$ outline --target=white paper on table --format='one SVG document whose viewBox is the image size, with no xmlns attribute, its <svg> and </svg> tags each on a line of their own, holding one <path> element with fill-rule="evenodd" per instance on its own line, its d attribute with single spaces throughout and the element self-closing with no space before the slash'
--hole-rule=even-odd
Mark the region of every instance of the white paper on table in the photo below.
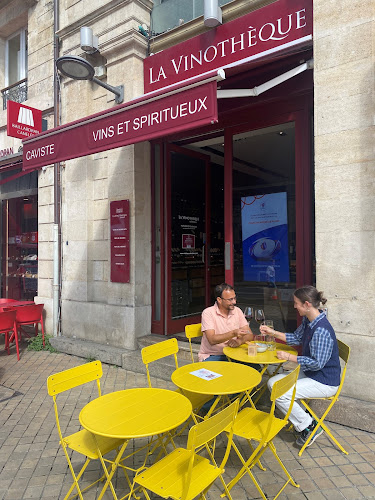
<svg viewBox="0 0 375 500">
<path fill-rule="evenodd" d="M 212 380 L 221 377 L 222 375 L 203 368 L 192 372 L 189 373 L 199 378 L 206 380 Z"/>
</svg>

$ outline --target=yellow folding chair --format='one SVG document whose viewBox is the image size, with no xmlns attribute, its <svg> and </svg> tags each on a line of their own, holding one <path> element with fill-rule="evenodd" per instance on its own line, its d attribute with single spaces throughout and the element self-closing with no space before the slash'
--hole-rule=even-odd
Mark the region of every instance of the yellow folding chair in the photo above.
<svg viewBox="0 0 375 500">
<path fill-rule="evenodd" d="M 149 369 L 150 363 L 172 355 L 174 356 L 175 365 L 177 370 L 178 366 L 177 354 L 179 349 L 177 339 L 172 338 L 165 341 L 160 342 L 143 348 L 141 352 L 143 362 L 146 366 L 147 376 L 149 387 L 152 387 Z M 198 418 L 202 418 L 195 413 L 208 401 L 212 400 L 212 396 L 199 394 L 180 390 L 182 389 L 176 389 L 176 391 L 182 394 L 189 399 L 192 404 L 193 412 L 192 416 L 196 424 Z"/>
<path fill-rule="evenodd" d="M 339 357 L 343 360 L 344 364 L 341 375 L 341 379 L 339 387 L 335 395 L 331 397 L 323 398 L 317 398 L 301 399 L 300 402 L 317 422 L 317 424 L 314 429 L 310 434 L 307 440 L 300 450 L 298 455 L 301 456 L 303 452 L 308 445 L 314 435 L 320 427 L 327 433 L 329 437 L 339 448 L 343 453 L 348 454 L 348 453 L 331 433 L 327 426 L 323 422 L 335 403 L 337 401 L 343 385 L 346 373 L 347 365 L 350 354 L 350 347 L 340 340 L 337 340 L 339 352 Z M 313 400 L 328 400 L 330 403 L 320 419 L 308 404 Z"/>
<path fill-rule="evenodd" d="M 231 499 L 230 493 L 222 476 L 231 449 L 233 434 L 233 422 L 238 410 L 238 399 L 236 401 L 219 413 L 208 419 L 195 425 L 190 429 L 186 448 L 178 448 L 156 463 L 136 478 L 135 482 L 140 485 L 145 497 L 150 500 L 147 490 L 151 491 L 163 498 L 169 498 L 181 500 L 190 500 L 195 498 L 199 495 L 203 498 L 215 480 L 219 477 L 225 489 L 226 495 Z M 217 445 L 209 446 L 224 430 L 228 430 L 228 439 L 224 456 L 219 466 L 215 458 L 215 451 L 219 449 Z M 205 449 L 209 458 L 204 457 L 199 453 Z"/>
<path fill-rule="evenodd" d="M 252 452 L 250 457 L 246 461 L 234 441 L 232 445 L 243 465 L 241 469 L 228 485 L 229 490 L 248 472 L 257 489 L 263 499 L 268 500 L 252 472 L 253 467 L 258 464 L 261 469 L 265 470 L 260 463 L 260 459 L 267 448 L 270 449 L 287 477 L 288 478 L 274 498 L 276 499 L 289 483 L 296 487 L 299 487 L 287 470 L 278 455 L 273 440 L 282 429 L 287 425 L 289 417 L 295 397 L 296 387 L 300 366 L 299 364 L 295 370 L 283 378 L 274 383 L 270 398 L 272 403 L 271 408 L 269 413 L 258 410 L 254 408 L 246 408 L 239 413 L 236 418 L 233 427 L 233 434 L 247 440 Z M 287 413 L 283 419 L 278 418 L 274 416 L 276 399 L 280 397 L 294 387 L 290 406 Z M 258 444 L 255 449 L 250 442 L 255 440 Z"/>
<path fill-rule="evenodd" d="M 100 459 L 97 447 L 98 447 L 102 456 L 122 445 L 123 441 L 115 439 L 107 438 L 96 436 L 96 443 L 92 434 L 84 429 L 70 435 L 64 437 L 61 430 L 57 400 L 57 396 L 66 391 L 96 380 L 99 398 L 101 396 L 100 379 L 103 375 L 101 361 L 95 361 L 57 373 L 48 377 L 47 382 L 48 393 L 53 399 L 57 428 L 61 444 L 69 466 L 73 479 L 73 483 L 64 499 L 73 498 L 77 496 L 83 500 L 82 494 L 105 477 L 103 476 L 98 480 L 81 490 L 78 482 L 91 460 Z M 81 454 L 86 457 L 86 461 L 78 474 L 76 474 L 69 457 L 68 448 Z M 75 487 L 78 493 L 69 497 Z"/>
<path fill-rule="evenodd" d="M 186 325 L 185 328 L 185 333 L 187 340 L 188 338 L 190 350 L 192 362 L 193 363 L 195 362 L 194 359 L 191 339 L 194 338 L 202 337 L 203 334 L 201 328 L 201 323 L 197 324 Z"/>
</svg>

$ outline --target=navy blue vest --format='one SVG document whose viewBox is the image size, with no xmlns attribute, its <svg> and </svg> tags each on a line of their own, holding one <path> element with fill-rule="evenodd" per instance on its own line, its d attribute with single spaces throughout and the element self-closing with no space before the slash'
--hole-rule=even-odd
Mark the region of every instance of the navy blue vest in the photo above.
<svg viewBox="0 0 375 500">
<path fill-rule="evenodd" d="M 310 370 L 303 372 L 306 376 L 326 385 L 333 386 L 340 386 L 340 373 L 341 371 L 337 341 L 333 327 L 331 325 L 325 316 L 317 322 L 311 329 L 308 322 L 306 324 L 302 339 L 302 356 L 311 357 L 310 346 L 310 342 L 315 330 L 319 327 L 325 328 L 330 334 L 333 341 L 333 350 L 330 358 L 326 364 L 321 370 L 315 371 Z"/>
</svg>

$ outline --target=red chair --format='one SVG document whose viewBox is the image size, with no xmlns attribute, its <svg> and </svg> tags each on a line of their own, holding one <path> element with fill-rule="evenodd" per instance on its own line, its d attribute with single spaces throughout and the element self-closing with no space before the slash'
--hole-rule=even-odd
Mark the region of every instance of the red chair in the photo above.
<svg viewBox="0 0 375 500">
<path fill-rule="evenodd" d="M 11 310 L 7 311 L 0 312 L 0 333 L 5 335 L 5 349 L 7 349 L 9 356 L 10 352 L 9 345 L 10 340 L 9 337 L 9 333 L 12 332 L 12 336 L 15 340 L 16 349 L 17 353 L 17 358 L 19 361 L 19 348 L 17 332 L 16 319 L 16 310 Z"/>
<path fill-rule="evenodd" d="M 13 302 L 17 302 L 17 300 L 15 299 L 4 298 L 0 298 L 0 304 L 8 303 Z"/>
<path fill-rule="evenodd" d="M 29 337 L 28 333 L 22 330 L 22 326 L 29 325 L 35 325 L 35 334 L 38 335 L 38 325 L 40 322 L 41 327 L 43 342 L 43 346 L 45 345 L 44 336 L 44 331 L 43 312 L 44 304 L 31 304 L 22 306 L 16 308 L 16 322 L 17 330 L 20 335 L 21 331 Z"/>
</svg>

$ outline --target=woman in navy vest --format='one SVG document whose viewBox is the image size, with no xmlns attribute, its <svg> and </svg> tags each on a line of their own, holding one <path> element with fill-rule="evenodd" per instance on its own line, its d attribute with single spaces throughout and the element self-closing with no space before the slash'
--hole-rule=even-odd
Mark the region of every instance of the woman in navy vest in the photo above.
<svg viewBox="0 0 375 500">
<path fill-rule="evenodd" d="M 312 286 L 305 286 L 296 290 L 294 294 L 294 307 L 303 318 L 302 323 L 294 333 L 284 333 L 273 330 L 269 327 L 262 325 L 260 329 L 262 333 L 274 335 L 276 339 L 280 339 L 290 345 L 302 345 L 302 355 L 295 355 L 282 351 L 277 351 L 277 358 L 293 361 L 300 365 L 300 372 L 296 387 L 296 400 L 311 397 L 331 397 L 336 393 L 340 382 L 340 366 L 338 348 L 335 333 L 324 312 L 319 309 L 320 304 L 325 304 L 326 300 L 321 292 Z M 298 446 L 302 447 L 315 427 L 317 423 L 304 409 L 299 403 L 295 401 L 289 418 L 299 435 L 296 442 Z M 288 410 L 292 395 L 292 389 L 276 401 L 278 407 L 285 415 Z M 271 378 L 267 383 L 270 390 L 275 382 L 286 375 L 280 374 Z M 320 427 L 307 446 L 310 446 L 323 431 Z"/>
</svg>

